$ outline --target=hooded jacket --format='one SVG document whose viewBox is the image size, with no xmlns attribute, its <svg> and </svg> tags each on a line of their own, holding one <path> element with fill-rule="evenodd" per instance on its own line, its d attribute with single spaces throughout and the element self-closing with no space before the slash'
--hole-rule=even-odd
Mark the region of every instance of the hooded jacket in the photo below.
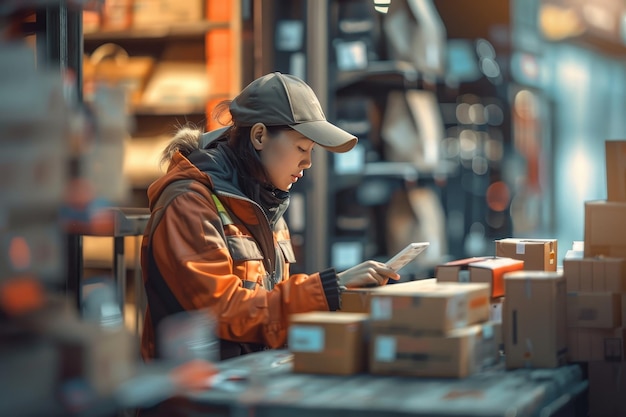
<svg viewBox="0 0 626 417">
<path fill-rule="evenodd" d="M 146 359 L 158 357 L 155 329 L 165 317 L 183 311 L 205 309 L 215 322 L 217 335 L 222 342 L 221 359 L 247 352 L 249 347 L 233 353 L 232 345 L 278 348 L 286 345 L 289 316 L 294 313 L 335 310 L 339 309 L 339 286 L 334 269 L 312 274 L 289 274 L 289 264 L 295 262 L 287 225 L 282 216 L 288 204 L 288 198 L 269 211 L 244 193 L 241 176 L 231 158 L 223 138 L 208 149 L 199 149 L 186 156 L 179 152 L 174 155 L 166 174 L 150 185 L 148 193 L 151 216 L 142 240 L 141 256 L 142 272 L 148 303 L 142 337 L 142 356 Z"/>
</svg>

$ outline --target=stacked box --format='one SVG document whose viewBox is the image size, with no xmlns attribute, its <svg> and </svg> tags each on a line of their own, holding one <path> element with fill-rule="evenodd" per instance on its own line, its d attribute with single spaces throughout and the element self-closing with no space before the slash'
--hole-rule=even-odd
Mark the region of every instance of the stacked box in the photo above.
<svg viewBox="0 0 626 417">
<path fill-rule="evenodd" d="M 436 282 L 436 278 L 430 278 L 424 279 L 399 283 L 395 283 L 376 287 L 352 288 L 342 291 L 341 296 L 341 312 L 347 312 L 370 313 L 370 300 L 372 292 L 376 292 L 401 289 L 403 290 L 427 285 L 431 285 Z"/>
<path fill-rule="evenodd" d="M 480 282 L 489 283 L 491 290 L 491 298 L 496 299 L 504 296 L 503 275 L 508 272 L 524 269 L 524 261 L 518 259 L 503 257 L 472 257 L 448 262 L 437 266 L 436 271 L 436 277 L 438 282 Z"/>
<path fill-rule="evenodd" d="M 388 286 L 383 290 L 372 292 L 370 302 L 371 310 L 370 315 L 371 333 L 369 371 L 374 374 L 396 374 L 427 377 L 463 378 L 496 361 L 498 357 L 498 344 L 495 336 L 500 334 L 499 323 L 489 322 L 490 308 L 490 289 L 487 283 L 443 283 L 435 282 L 427 285 L 408 287 Z"/>
<path fill-rule="evenodd" d="M 504 301 L 503 322 L 505 360 L 507 369 L 524 368 L 554 368 L 565 364 L 567 348 L 566 325 L 566 297 L 565 280 L 562 273 L 545 271 L 525 271 L 514 271 L 505 275 L 506 297 Z"/>
<path fill-rule="evenodd" d="M 585 257 L 564 260 L 563 269 L 567 285 L 568 294 L 567 299 L 568 351 L 568 360 L 572 362 L 609 361 L 624 361 L 624 327 L 626 315 L 626 261 L 620 258 L 598 257 Z"/>
<path fill-rule="evenodd" d="M 532 239 L 506 238 L 495 241 L 495 255 L 499 257 L 505 257 L 524 260 L 524 270 L 530 270 L 549 271 L 553 272 L 557 270 L 557 265 L 558 243 L 556 239 Z"/>
</svg>

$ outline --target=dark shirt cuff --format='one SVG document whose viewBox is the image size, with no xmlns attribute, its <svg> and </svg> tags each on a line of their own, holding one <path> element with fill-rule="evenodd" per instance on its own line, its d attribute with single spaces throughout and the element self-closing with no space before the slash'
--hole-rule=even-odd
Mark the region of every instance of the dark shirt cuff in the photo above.
<svg viewBox="0 0 626 417">
<path fill-rule="evenodd" d="M 330 268 L 323 271 L 319 273 L 324 291 L 329 307 L 329 311 L 335 311 L 341 309 L 341 302 L 338 277 L 334 268 Z"/>
</svg>

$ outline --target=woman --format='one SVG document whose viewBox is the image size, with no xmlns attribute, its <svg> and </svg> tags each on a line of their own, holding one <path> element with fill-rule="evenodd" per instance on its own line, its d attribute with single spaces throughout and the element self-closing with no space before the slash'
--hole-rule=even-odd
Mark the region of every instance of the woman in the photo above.
<svg viewBox="0 0 626 417">
<path fill-rule="evenodd" d="M 232 125 L 207 133 L 183 127 L 164 152 L 163 161 L 169 164 L 167 173 L 149 187 L 151 218 L 142 241 L 142 268 L 148 303 L 142 338 L 142 355 L 147 359 L 159 356 L 155 332 L 161 320 L 177 312 L 205 309 L 215 318 L 217 335 L 220 339 L 220 358 L 224 359 L 268 347 L 285 347 L 289 315 L 308 311 L 340 309 L 340 288 L 386 284 L 389 278 L 398 279 L 399 275 L 382 263 L 368 261 L 340 273 L 330 269 L 309 275 L 289 273 L 289 264 L 295 261 L 283 215 L 289 203 L 289 190 L 311 166 L 312 152 L 317 145 L 334 152 L 347 152 L 358 142 L 356 137 L 327 122 L 315 94 L 308 85 L 296 77 L 279 73 L 272 73 L 253 81 L 233 101 L 220 104 L 216 110 L 218 116 L 228 109 L 232 118 Z"/>
</svg>

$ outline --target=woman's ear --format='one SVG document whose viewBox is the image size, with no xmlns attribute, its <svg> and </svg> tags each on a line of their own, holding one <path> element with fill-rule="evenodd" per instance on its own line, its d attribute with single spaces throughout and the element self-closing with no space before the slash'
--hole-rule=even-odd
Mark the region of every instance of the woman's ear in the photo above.
<svg viewBox="0 0 626 417">
<path fill-rule="evenodd" d="M 266 138 L 267 129 L 265 125 L 261 123 L 257 123 L 252 126 L 250 133 L 250 139 L 253 146 L 257 151 L 263 150 L 263 144 Z"/>
</svg>

